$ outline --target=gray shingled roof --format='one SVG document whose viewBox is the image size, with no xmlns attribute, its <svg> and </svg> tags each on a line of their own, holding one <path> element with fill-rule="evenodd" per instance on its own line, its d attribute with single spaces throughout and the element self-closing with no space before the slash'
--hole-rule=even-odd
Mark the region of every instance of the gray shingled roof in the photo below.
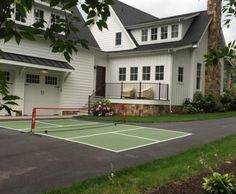
<svg viewBox="0 0 236 194">
<path fill-rule="evenodd" d="M 51 67 L 63 69 L 74 70 L 74 68 L 67 63 L 65 62 L 54 60 L 42 58 L 29 56 L 18 54 L 11 53 L 7 52 L 0 52 L 0 59 L 3 59 L 8 60 L 21 62 L 38 65 L 49 67 Z"/>
<path fill-rule="evenodd" d="M 73 39 L 84 39 L 88 41 L 88 45 L 91 47 L 99 48 L 99 46 L 92 34 L 88 27 L 86 25 L 85 27 L 85 22 L 80 12 L 77 7 L 72 8 L 71 10 L 75 16 L 79 17 L 81 20 L 80 22 L 76 22 L 74 23 L 75 25 L 80 31 L 78 34 L 73 36 Z"/>
<path fill-rule="evenodd" d="M 185 46 L 197 44 L 200 40 L 205 31 L 209 24 L 212 18 L 210 17 L 212 16 L 207 15 L 207 11 L 201 11 L 198 16 L 195 17 L 191 25 L 183 39 L 180 41 L 171 42 L 163 43 L 152 44 L 146 45 L 137 45 L 137 48 L 135 49 L 130 50 L 126 51 L 121 51 L 109 52 L 112 53 L 118 53 L 127 52 L 140 51 L 151 50 L 155 50 L 172 49 Z M 132 35 L 130 32 L 129 34 L 132 36 Z"/>
<path fill-rule="evenodd" d="M 157 20 L 158 18 L 154 16 L 137 9 L 121 2 L 117 0 L 113 0 L 114 4 L 112 6 L 113 9 L 116 13 L 120 20 L 124 26 L 134 25 L 140 23 L 146 22 L 152 20 Z"/>
</svg>

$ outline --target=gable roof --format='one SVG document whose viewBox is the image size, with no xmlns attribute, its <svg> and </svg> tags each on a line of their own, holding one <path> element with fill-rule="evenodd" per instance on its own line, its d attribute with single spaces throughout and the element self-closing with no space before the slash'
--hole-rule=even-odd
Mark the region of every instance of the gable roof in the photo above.
<svg viewBox="0 0 236 194">
<path fill-rule="evenodd" d="M 157 20 L 158 18 L 154 16 L 137 9 L 128 5 L 117 0 L 113 0 L 114 4 L 113 3 L 112 7 L 116 14 L 117 15 L 124 26 L 134 25 L 140 23 L 146 22 L 152 20 Z"/>
<path fill-rule="evenodd" d="M 99 46 L 97 42 L 89 29 L 88 26 L 85 25 L 85 22 L 78 8 L 77 7 L 73 7 L 71 10 L 73 15 L 79 17 L 81 21 L 80 22 L 74 21 L 74 25 L 80 30 L 80 32 L 72 37 L 74 39 L 84 39 L 88 41 L 88 46 L 96 48 L 99 48 Z"/>
<path fill-rule="evenodd" d="M 201 39 L 209 25 L 212 20 L 212 17 L 207 14 L 207 11 L 202 11 L 196 16 L 195 16 L 191 25 L 185 35 L 183 39 L 179 41 L 172 42 L 160 43 L 145 45 L 138 45 L 136 49 L 131 50 L 127 51 L 121 51 L 109 52 L 112 53 L 117 53 L 128 52 L 141 51 L 156 50 L 173 49 L 181 47 L 190 46 L 198 43 Z M 129 34 L 132 36 L 132 35 L 130 32 Z"/>
</svg>

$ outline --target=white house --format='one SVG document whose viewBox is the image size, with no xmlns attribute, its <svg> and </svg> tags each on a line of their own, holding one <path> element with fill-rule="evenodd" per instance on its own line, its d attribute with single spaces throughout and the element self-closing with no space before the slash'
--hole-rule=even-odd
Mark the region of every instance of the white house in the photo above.
<svg viewBox="0 0 236 194">
<path fill-rule="evenodd" d="M 204 56 L 208 51 L 208 30 L 213 18 L 204 11 L 160 19 L 129 6 L 121 2 L 114 0 L 114 5 L 110 6 L 111 16 L 107 21 L 109 30 L 99 31 L 96 26 L 84 27 L 84 22 L 76 23 L 81 29 L 79 36 L 88 40 L 90 50 L 79 48 L 79 52 L 74 57 L 69 65 L 61 55 L 50 52 L 50 43 L 39 37 L 36 41 L 23 40 L 19 46 L 12 40 L 5 44 L 0 42 L 0 47 L 3 51 L 0 55 L 0 71 L 5 72 L 9 85 L 11 93 L 20 96 L 19 106 L 15 107 L 19 115 L 31 115 L 32 107 L 79 107 L 88 106 L 88 100 L 91 95 L 91 100 L 105 97 L 109 99 L 115 104 L 126 104 L 130 114 L 155 114 L 161 111 L 175 111 L 177 107 L 181 106 L 186 98 L 192 98 L 196 91 L 205 92 L 205 69 Z M 52 17 L 49 5 L 44 1 L 36 0 L 35 6 L 26 18 L 19 18 L 16 13 L 13 17 L 20 25 L 30 25 L 41 16 L 50 21 Z M 58 7 L 53 17 L 63 17 L 62 13 Z M 48 111 L 41 111 L 40 114 L 55 114 L 58 112 Z M 72 14 L 81 15 L 77 8 L 74 8 Z"/>
</svg>

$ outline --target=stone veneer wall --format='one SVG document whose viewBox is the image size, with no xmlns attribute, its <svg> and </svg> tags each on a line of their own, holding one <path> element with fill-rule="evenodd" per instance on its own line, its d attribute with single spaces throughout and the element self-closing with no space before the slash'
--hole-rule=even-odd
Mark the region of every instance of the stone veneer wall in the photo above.
<svg viewBox="0 0 236 194">
<path fill-rule="evenodd" d="M 170 108 L 169 106 L 159 105 L 151 105 L 133 104 L 125 104 L 124 107 L 126 114 L 126 115 L 131 116 L 148 116 L 163 115 L 170 114 Z M 115 114 L 120 114 L 122 111 L 121 104 L 113 104 L 113 107 Z M 172 106 L 172 113 L 182 113 L 183 107 L 181 106 Z"/>
</svg>

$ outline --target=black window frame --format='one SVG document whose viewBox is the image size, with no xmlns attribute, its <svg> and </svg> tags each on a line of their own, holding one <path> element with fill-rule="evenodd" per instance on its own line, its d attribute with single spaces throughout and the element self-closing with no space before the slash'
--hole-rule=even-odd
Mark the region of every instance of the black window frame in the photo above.
<svg viewBox="0 0 236 194">
<path fill-rule="evenodd" d="M 34 8 L 34 19 L 36 22 L 40 22 L 40 21 L 44 20 L 44 15 L 45 11 L 41 9 L 37 8 Z"/>
<path fill-rule="evenodd" d="M 168 26 L 162 26 L 161 29 L 161 40 L 169 39 L 168 38 Z"/>
<path fill-rule="evenodd" d="M 40 75 L 36 74 L 26 74 L 26 83 L 29 84 L 40 84 Z"/>
<path fill-rule="evenodd" d="M 138 81 L 138 67 L 131 67 L 130 70 L 130 81 Z"/>
<path fill-rule="evenodd" d="M 142 69 L 142 80 L 145 81 L 150 81 L 151 79 L 151 67 L 149 66 L 143 66 Z"/>
<path fill-rule="evenodd" d="M 156 65 L 155 74 L 155 80 L 158 81 L 163 81 L 165 77 L 164 73 L 165 75 L 165 66 L 163 65 L 158 65 L 157 67 Z"/>
<path fill-rule="evenodd" d="M 118 46 L 122 45 L 122 32 L 117 32 L 116 35 L 115 45 Z"/>
<path fill-rule="evenodd" d="M 200 63 L 197 64 L 197 68 L 196 83 L 196 89 L 199 90 L 201 89 L 201 85 L 202 71 L 202 64 Z"/>
<path fill-rule="evenodd" d="M 119 81 L 126 81 L 126 79 L 127 69 L 124 67 L 120 67 L 119 70 Z"/>
<path fill-rule="evenodd" d="M 58 84 L 58 77 L 54 76 L 45 76 L 45 85 L 50 85 L 57 86 Z"/>
<path fill-rule="evenodd" d="M 20 8 L 18 4 L 16 4 L 14 11 L 15 12 L 14 15 L 14 19 L 17 21 L 22 23 L 26 23 L 26 17 L 21 14 L 19 10 Z"/>
<path fill-rule="evenodd" d="M 143 42 L 147 42 L 148 40 L 148 29 L 142 29 L 141 34 L 141 41 Z"/>
<path fill-rule="evenodd" d="M 59 15 L 52 13 L 51 16 L 51 24 L 58 24 L 61 18 Z"/>
<path fill-rule="evenodd" d="M 158 39 L 158 28 L 151 28 L 151 40 L 154 41 Z"/>
<path fill-rule="evenodd" d="M 171 38 L 178 38 L 179 36 L 179 24 L 175 24 L 171 25 Z M 177 27 L 176 28 L 176 29 L 173 28 Z M 176 32 L 176 30 L 177 30 L 177 31 Z"/>
<path fill-rule="evenodd" d="M 183 83 L 184 81 L 184 67 L 178 67 L 178 81 L 179 83 Z"/>
</svg>

